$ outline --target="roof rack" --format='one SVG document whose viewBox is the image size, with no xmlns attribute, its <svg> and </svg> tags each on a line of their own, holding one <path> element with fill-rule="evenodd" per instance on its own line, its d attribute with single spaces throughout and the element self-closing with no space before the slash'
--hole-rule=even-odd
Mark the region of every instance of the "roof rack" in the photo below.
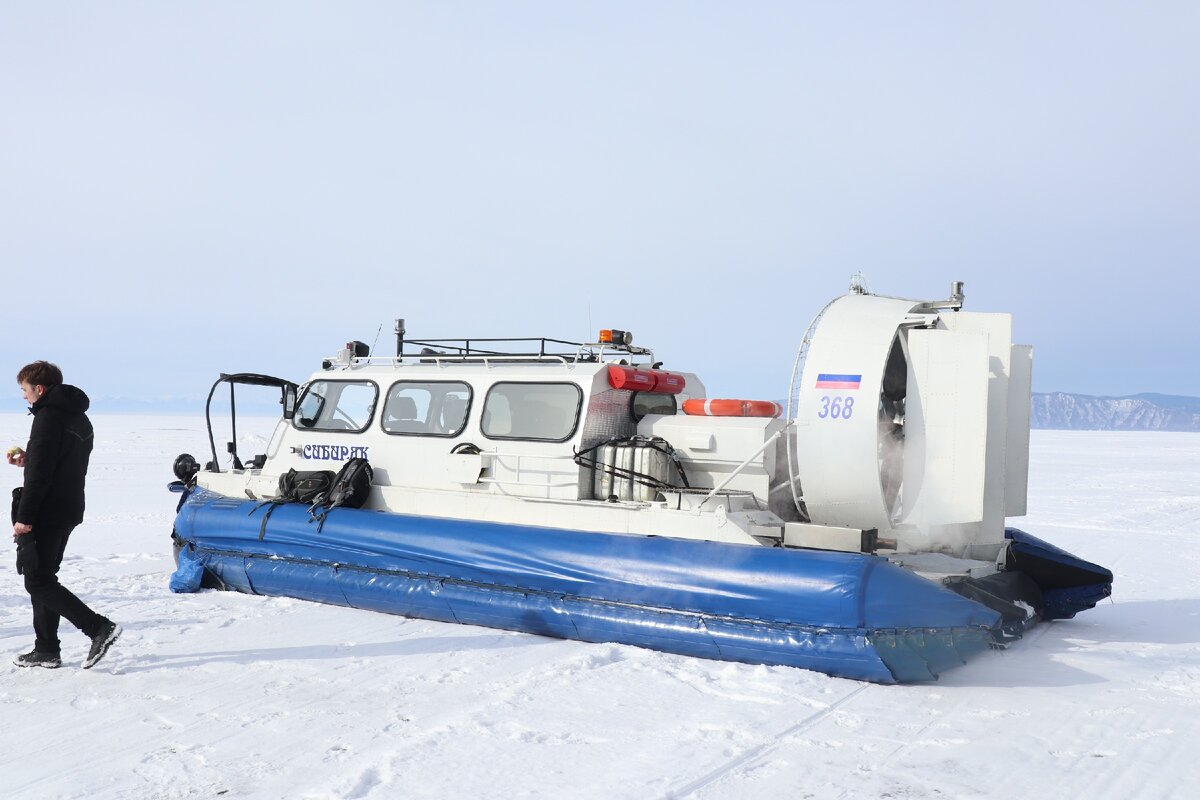
<svg viewBox="0 0 1200 800">
<path fill-rule="evenodd" d="M 623 343 L 605 342 L 580 342 L 544 337 L 452 338 L 414 340 L 404 338 L 402 330 L 398 330 L 396 359 L 414 358 L 463 362 L 483 361 L 498 362 L 508 359 L 523 361 L 550 361 L 572 363 L 597 363 L 607 354 L 639 355 L 652 356 L 652 350 Z M 420 348 L 418 352 L 406 352 L 406 348 Z"/>
<path fill-rule="evenodd" d="M 619 332 L 626 339 L 601 342 L 579 342 L 543 337 L 455 338 L 416 340 L 406 339 L 405 319 L 395 319 L 396 361 L 405 359 L 405 345 L 421 347 L 419 355 L 461 360 L 484 358 L 495 361 L 499 357 L 517 358 L 522 360 L 539 359 L 574 362 L 597 362 L 602 358 L 605 350 L 633 355 L 653 355 L 649 349 L 633 347 L 631 334 Z M 608 331 L 601 331 L 602 339 Z"/>
<path fill-rule="evenodd" d="M 476 364 L 523 363 L 551 363 L 566 364 L 599 363 L 606 359 L 641 356 L 653 361 L 653 351 L 648 348 L 636 347 L 627 341 L 578 342 L 547 337 L 518 337 L 406 339 L 402 320 L 397 320 L 396 332 L 397 343 L 395 356 L 372 355 L 366 345 L 360 342 L 348 342 L 343 350 L 322 362 L 323 370 L 338 366 L 382 364 L 400 365 L 406 362 Z"/>
<path fill-rule="evenodd" d="M 503 337 L 499 338 L 460 338 L 413 340 L 397 340 L 397 358 L 412 357 L 434 357 L 444 359 L 464 360 L 477 358 L 514 357 L 522 359 L 548 359 L 578 362 L 595 362 L 598 357 L 594 349 L 600 344 L 575 342 L 544 337 Z M 406 347 L 420 348 L 419 352 L 404 353 Z"/>
</svg>

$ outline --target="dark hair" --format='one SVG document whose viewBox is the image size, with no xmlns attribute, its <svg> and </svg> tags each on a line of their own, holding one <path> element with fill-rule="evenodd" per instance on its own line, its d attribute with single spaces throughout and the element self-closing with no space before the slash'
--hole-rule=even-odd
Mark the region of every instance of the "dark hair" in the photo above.
<svg viewBox="0 0 1200 800">
<path fill-rule="evenodd" d="M 26 383 L 32 386 L 43 386 L 48 387 L 60 385 L 64 381 L 62 371 L 54 364 L 44 360 L 33 362 L 23 367 L 17 374 L 17 383 Z"/>
</svg>

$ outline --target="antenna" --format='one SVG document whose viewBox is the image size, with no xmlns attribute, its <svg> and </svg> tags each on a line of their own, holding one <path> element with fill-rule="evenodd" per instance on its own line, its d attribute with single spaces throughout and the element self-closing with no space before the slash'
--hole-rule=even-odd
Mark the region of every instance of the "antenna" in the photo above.
<svg viewBox="0 0 1200 800">
<path fill-rule="evenodd" d="M 376 336 L 371 346 L 370 353 L 375 353 L 375 350 L 382 327 L 382 323 L 378 327 Z"/>
</svg>

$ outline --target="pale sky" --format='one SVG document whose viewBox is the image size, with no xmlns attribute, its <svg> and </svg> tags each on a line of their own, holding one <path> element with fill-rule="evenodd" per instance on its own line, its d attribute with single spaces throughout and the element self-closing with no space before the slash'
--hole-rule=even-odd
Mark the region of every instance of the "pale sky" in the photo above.
<svg viewBox="0 0 1200 800">
<path fill-rule="evenodd" d="M 404 316 L 411 336 L 544 336 L 588 340 L 600 326 L 629 329 L 668 366 L 700 373 L 714 397 L 785 398 L 794 354 L 809 320 L 861 270 L 879 294 L 944 298 L 953 279 L 966 282 L 967 310 L 1012 312 L 1016 341 L 1035 345 L 1034 390 L 1119 395 L 1148 391 L 1199 396 L 1200 246 L 1200 3 L 432 2 L 0 3 L 0 254 L 5 286 L 0 365 L 13 383 L 2 408 L 21 409 L 14 373 L 28 360 L 48 358 L 95 398 L 202 396 L 220 371 L 261 371 L 301 381 L 349 338 L 393 349 L 392 320 Z"/>
</svg>

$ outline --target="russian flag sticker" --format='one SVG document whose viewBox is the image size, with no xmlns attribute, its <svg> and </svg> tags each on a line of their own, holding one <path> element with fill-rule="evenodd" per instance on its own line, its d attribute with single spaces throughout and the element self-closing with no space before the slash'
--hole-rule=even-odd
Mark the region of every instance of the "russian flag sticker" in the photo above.
<svg viewBox="0 0 1200 800">
<path fill-rule="evenodd" d="M 861 374 L 834 374 L 820 373 L 817 377 L 815 388 L 827 389 L 856 390 L 860 388 L 861 380 Z"/>
</svg>

